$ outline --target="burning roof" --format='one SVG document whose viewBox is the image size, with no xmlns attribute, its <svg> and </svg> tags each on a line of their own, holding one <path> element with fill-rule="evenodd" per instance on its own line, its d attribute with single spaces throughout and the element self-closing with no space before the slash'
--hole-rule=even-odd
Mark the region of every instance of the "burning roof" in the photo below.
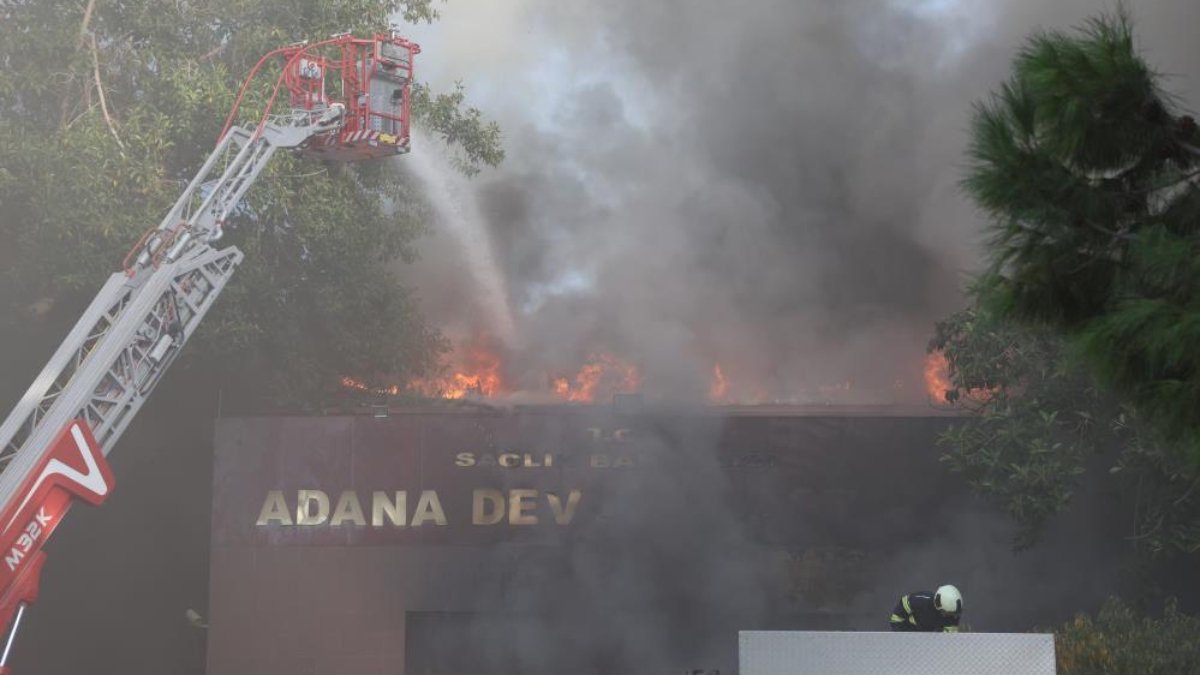
<svg viewBox="0 0 1200 675">
<path fill-rule="evenodd" d="M 607 403 L 617 395 L 643 393 L 646 376 L 639 362 L 604 349 L 587 352 L 576 366 L 552 370 L 543 368 L 536 372 L 521 372 L 508 350 L 487 335 L 481 334 L 456 346 L 442 372 L 430 376 L 410 378 L 402 382 L 370 383 L 364 378 L 349 376 L 343 378 L 342 385 L 349 389 L 385 396 L 404 396 L 417 399 L 463 400 L 520 404 L 572 404 Z M 707 376 L 707 386 L 704 396 L 678 397 L 678 401 L 732 407 L 757 406 L 798 406 L 815 405 L 827 410 L 832 406 L 842 406 L 887 408 L 899 404 L 916 405 L 923 399 L 936 405 L 945 405 L 947 391 L 952 388 L 945 356 L 935 352 L 926 356 L 921 367 L 924 388 L 918 396 L 906 390 L 905 383 L 898 379 L 889 392 L 865 392 L 849 380 L 818 384 L 801 391 L 785 391 L 777 382 L 761 381 L 731 365 L 714 362 Z M 673 397 L 650 396 L 655 402 L 668 401 Z"/>
</svg>

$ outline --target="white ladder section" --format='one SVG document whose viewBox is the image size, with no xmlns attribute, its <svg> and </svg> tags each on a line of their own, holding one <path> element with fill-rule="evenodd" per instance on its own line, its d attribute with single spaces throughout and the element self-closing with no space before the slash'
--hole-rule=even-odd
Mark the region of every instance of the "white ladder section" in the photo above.
<svg viewBox="0 0 1200 675">
<path fill-rule="evenodd" d="M 213 248 L 226 221 L 277 149 L 298 147 L 312 137 L 336 129 L 341 123 L 341 109 L 331 108 L 318 111 L 303 111 L 270 117 L 258 133 L 234 126 L 223 138 L 158 227 L 149 230 L 127 258 L 124 271 L 111 276 L 0 428 L 0 504 L 8 504 L 47 452 L 52 439 L 72 419 L 84 419 L 107 456 L 227 284 L 244 255 L 235 247 Z"/>
</svg>

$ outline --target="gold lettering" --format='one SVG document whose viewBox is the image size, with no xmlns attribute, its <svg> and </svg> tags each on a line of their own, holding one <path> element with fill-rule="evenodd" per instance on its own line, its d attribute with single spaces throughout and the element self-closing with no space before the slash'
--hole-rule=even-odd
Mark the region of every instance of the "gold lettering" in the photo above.
<svg viewBox="0 0 1200 675">
<path fill-rule="evenodd" d="M 544 456 L 544 467 L 553 467 L 553 454 L 547 453 Z"/>
<path fill-rule="evenodd" d="M 513 468 L 519 465 L 521 459 L 518 455 L 509 453 L 499 455 L 499 462 L 502 467 L 509 468 Z"/>
<path fill-rule="evenodd" d="M 509 524 L 514 525 L 537 525 L 538 519 L 536 515 L 525 513 L 537 507 L 534 501 L 539 493 L 535 490 L 529 489 L 515 489 L 509 491 Z"/>
<path fill-rule="evenodd" d="M 447 523 L 443 510 L 436 492 L 432 490 L 423 490 L 419 498 L 411 524 L 412 527 L 418 527 L 428 520 L 432 520 L 436 525 L 445 526 Z"/>
<path fill-rule="evenodd" d="M 544 465 L 537 461 L 531 453 L 525 453 L 523 456 L 523 468 L 540 468 Z"/>
<path fill-rule="evenodd" d="M 321 525 L 329 518 L 329 498 L 322 490 L 298 490 L 296 524 L 300 526 L 309 525 Z M 317 513 L 313 515 L 311 507 L 315 503 L 317 507 Z"/>
<path fill-rule="evenodd" d="M 374 490 L 372 498 L 372 527 L 382 527 L 385 513 L 394 526 L 405 527 L 406 511 L 406 491 L 395 491 L 395 501 L 390 500 L 386 492 Z"/>
<path fill-rule="evenodd" d="M 490 489 L 475 489 L 473 493 L 472 525 L 495 525 L 503 519 L 505 511 L 505 497 L 501 491 Z"/>
<path fill-rule="evenodd" d="M 602 430 L 599 428 L 591 427 L 584 430 L 591 436 L 592 440 L 597 441 L 601 439 L 602 435 Z"/>
<path fill-rule="evenodd" d="M 281 490 L 273 490 L 268 492 L 257 521 L 257 526 L 265 526 L 276 520 L 282 525 L 286 525 L 291 526 L 293 522 L 289 514 L 287 506 Z"/>
<path fill-rule="evenodd" d="M 476 464 L 474 453 L 464 452 L 456 454 L 455 465 L 461 467 L 472 467 Z"/>
<path fill-rule="evenodd" d="M 618 429 L 613 432 L 612 437 L 615 442 L 624 442 L 627 435 L 630 431 L 629 429 Z"/>
<path fill-rule="evenodd" d="M 361 527 L 366 525 L 366 523 L 361 506 L 357 496 L 354 491 L 347 490 L 342 492 L 334 509 L 330 524 L 332 526 L 339 526 L 343 522 L 348 520 Z"/>
<path fill-rule="evenodd" d="M 559 496 L 553 493 L 547 493 L 546 497 L 554 516 L 555 522 L 559 525 L 569 525 L 574 516 L 576 508 L 581 500 L 581 491 L 576 489 L 569 492 L 565 509 Z"/>
</svg>

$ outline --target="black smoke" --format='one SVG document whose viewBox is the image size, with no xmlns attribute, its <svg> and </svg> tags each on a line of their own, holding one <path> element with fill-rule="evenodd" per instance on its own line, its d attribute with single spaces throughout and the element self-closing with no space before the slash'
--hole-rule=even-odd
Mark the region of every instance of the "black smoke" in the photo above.
<svg viewBox="0 0 1200 675">
<path fill-rule="evenodd" d="M 480 106 L 499 119 L 506 133 L 507 163 L 475 180 L 477 198 L 515 326 L 512 369 L 517 375 L 577 365 L 589 352 L 603 347 L 641 364 L 648 396 L 703 397 L 715 363 L 721 363 L 737 399 L 760 389 L 781 400 L 823 401 L 835 387 L 846 402 L 923 402 L 920 367 L 931 323 L 961 305 L 964 276 L 979 267 L 980 217 L 958 191 L 971 104 L 1000 84 L 1023 37 L 1042 27 L 1067 28 L 1113 5 L 1091 2 L 808 0 L 609 2 L 517 0 L 456 12 L 452 5 L 428 47 L 429 72 L 463 78 Z M 1169 74 L 1194 65 L 1200 51 L 1180 26 L 1195 25 L 1200 9 L 1182 0 L 1130 2 L 1148 58 Z M 1184 77 L 1167 83 L 1186 97 L 1196 86 Z M 454 266 L 435 253 L 434 267 Z M 433 301 L 434 314 L 449 313 Z"/>
</svg>

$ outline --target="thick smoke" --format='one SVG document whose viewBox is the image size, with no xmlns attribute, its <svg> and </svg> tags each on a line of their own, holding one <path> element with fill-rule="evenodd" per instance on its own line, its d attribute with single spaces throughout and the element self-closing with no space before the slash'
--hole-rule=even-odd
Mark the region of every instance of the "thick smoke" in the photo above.
<svg viewBox="0 0 1200 675">
<path fill-rule="evenodd" d="M 565 536 L 551 535 L 554 546 L 512 544 L 492 547 L 482 554 L 487 581 L 470 585 L 471 599 L 452 599 L 472 609 L 457 626 L 436 626 L 429 633 L 409 633 L 409 667 L 428 672 L 573 673 L 584 674 L 679 672 L 684 667 L 705 671 L 735 671 L 737 631 L 759 626 L 767 616 L 776 572 L 760 546 L 752 541 L 735 512 L 729 487 L 715 459 L 722 422 L 714 418 L 660 418 L 648 427 L 637 426 L 637 468 L 613 469 L 587 487 L 586 497 L 591 505 Z"/>
<path fill-rule="evenodd" d="M 1017 555 L 1011 549 L 1012 524 L 969 495 L 961 480 L 938 470 L 932 439 L 945 422 L 932 419 L 828 418 L 723 419 L 705 415 L 595 416 L 583 424 L 630 426 L 629 440 L 606 449 L 614 455 L 637 458 L 635 466 L 563 473 L 564 482 L 583 489 L 585 504 L 570 527 L 470 549 L 468 572 L 426 561 L 430 578 L 419 583 L 441 590 L 420 598 L 427 611 L 408 615 L 407 660 L 409 672 L 592 673 L 736 672 L 737 632 L 758 629 L 886 630 L 887 615 L 900 595 L 952 582 L 965 591 L 968 627 L 979 632 L 1017 632 L 1055 627 L 1078 611 L 1093 611 L 1109 594 L 1124 595 L 1131 549 L 1112 535 L 1123 509 L 1092 472 L 1070 510 L 1051 524 L 1038 546 Z M 535 433 L 539 421 L 523 422 L 528 447 L 552 443 L 555 433 Z M 500 468 L 500 477 L 520 485 L 525 479 Z"/>
<path fill-rule="evenodd" d="M 1114 4 L 1074 0 L 1055 2 L 975 0 L 755 0 L 746 4 L 714 1 L 459 0 L 446 6 L 442 23 L 415 37 L 426 46 L 423 75 L 442 88 L 462 77 L 475 103 L 500 121 L 509 159 L 473 180 L 469 198 L 481 214 L 512 327 L 506 362 L 517 387 L 538 388 L 543 372 L 575 368 L 592 350 L 605 349 L 639 362 L 649 397 L 698 398 L 706 393 L 714 363 L 721 363 L 734 397 L 865 402 L 924 402 L 920 363 L 934 321 L 961 305 L 964 276 L 979 267 L 982 218 L 959 192 L 971 107 L 1008 76 L 1011 58 L 1026 36 L 1040 28 L 1067 28 Z M 779 591 L 722 501 L 702 502 L 702 519 L 668 517 L 692 495 L 720 493 L 720 477 L 647 474 L 664 487 L 605 500 L 617 511 L 580 541 L 544 559 L 497 549 L 489 563 L 514 569 L 500 585 L 504 596 L 526 602 L 530 625 L 485 621 L 486 606 L 467 625 L 493 662 L 511 660 L 538 671 L 623 672 L 695 656 L 697 668 L 728 665 L 706 660 L 702 639 L 756 626 Z M 1095 514 L 1076 512 L 1052 526 L 1042 547 L 1013 557 L 1007 520 L 972 502 L 928 522 L 925 538 L 864 564 L 863 592 L 844 598 L 826 589 L 846 614 L 831 628 L 876 630 L 898 594 L 953 580 L 968 593 L 971 623 L 980 630 L 1021 630 L 1054 624 L 1120 590 L 1122 556 L 1108 548 Z M 463 271 L 462 236 L 443 229 L 430 238 L 424 261 L 411 271 L 431 313 L 461 339 L 490 326 L 496 307 L 480 307 L 482 294 Z M 1181 75 L 1200 61 L 1190 29 L 1200 23 L 1200 6 L 1188 0 L 1137 0 L 1128 4 L 1138 22 L 1140 45 L 1185 103 L 1200 100 L 1197 81 Z M 638 518 L 649 509 L 666 515 L 657 521 L 706 523 L 704 530 L 666 530 Z M 816 550 L 803 552 L 805 564 L 823 565 Z M 712 443 L 691 439 L 702 454 Z"/>
<path fill-rule="evenodd" d="M 735 398 L 826 400 L 831 389 L 850 402 L 924 401 L 920 364 L 933 321 L 960 305 L 963 275 L 979 267 L 980 218 L 956 188 L 965 156 L 970 105 L 1001 82 L 1023 37 L 1039 27 L 1068 27 L 1111 5 L 1093 2 L 994 2 L 982 0 L 757 0 L 753 2 L 514 0 L 447 4 L 443 21 L 425 35 L 424 74 L 440 86 L 463 77 L 477 104 L 502 123 L 509 160 L 474 181 L 513 320 L 509 374 L 533 379 L 515 384 L 535 388 L 543 371 L 577 366 L 590 350 L 605 349 L 640 363 L 648 396 L 702 397 L 716 362 L 721 364 Z M 1166 72 L 1179 72 L 1195 63 L 1199 51 L 1183 27 L 1196 25 L 1200 9 L 1185 0 L 1131 2 L 1149 57 Z M 466 258 L 432 254 L 416 274 L 433 269 L 461 269 Z M 460 315 L 469 308 L 431 303 L 435 316 Z M 1187 98 L 1194 82 L 1178 77 L 1169 84 Z M 491 308 L 468 323 L 486 323 Z"/>
<path fill-rule="evenodd" d="M 1112 505 L 1112 495 L 1097 494 L 1094 480 L 1086 494 L 1078 495 L 1069 510 L 1051 522 L 1035 548 L 1015 553 L 1010 542 L 1015 529 L 1010 519 L 975 499 L 965 499 L 946 511 L 944 521 L 931 528 L 930 540 L 918 542 L 889 558 L 887 568 L 871 580 L 867 588 L 853 598 L 852 605 L 863 618 L 850 622 L 855 630 L 879 630 L 882 622 L 868 612 L 879 614 L 894 605 L 901 594 L 921 590 L 931 591 L 940 584 L 951 583 L 963 590 L 965 603 L 964 622 L 972 630 L 984 632 L 1021 632 L 1035 629 L 1048 630 L 1072 618 L 1076 613 L 1095 611 L 1111 595 L 1139 601 L 1131 573 L 1134 562 L 1132 548 L 1112 537 L 1111 520 L 1122 515 Z"/>
</svg>

